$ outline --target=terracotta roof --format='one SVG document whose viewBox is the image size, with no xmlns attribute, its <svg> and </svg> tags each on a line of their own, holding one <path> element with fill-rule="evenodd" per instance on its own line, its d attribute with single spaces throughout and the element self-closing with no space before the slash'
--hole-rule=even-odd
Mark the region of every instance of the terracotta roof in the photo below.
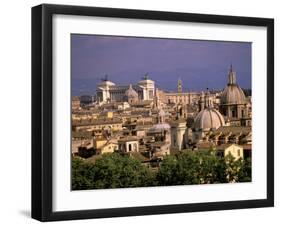
<svg viewBox="0 0 281 226">
<path fill-rule="evenodd" d="M 135 103 L 132 103 L 131 106 L 144 106 L 149 105 L 154 101 L 150 100 L 140 100 Z"/>
<path fill-rule="evenodd" d="M 120 140 L 120 142 L 133 141 L 137 141 L 140 139 L 138 137 L 134 136 L 128 136 L 126 137 L 121 138 L 117 141 L 119 142 Z"/>
<path fill-rule="evenodd" d="M 96 125 L 113 124 L 118 124 L 122 123 L 122 120 L 116 119 L 97 119 L 93 120 L 82 120 L 81 122 L 79 121 L 74 121 L 72 125 L 75 126 L 79 126 Z"/>
<path fill-rule="evenodd" d="M 224 134 L 230 133 L 231 132 L 237 134 L 239 134 L 241 132 L 244 134 L 250 133 L 252 131 L 252 127 L 248 126 L 222 126 L 218 128 L 215 132 L 215 134 L 222 132 Z"/>
<path fill-rule="evenodd" d="M 94 137 L 92 135 L 91 132 L 81 131 L 80 131 L 73 131 L 72 133 L 72 137 L 75 138 L 85 138 L 89 139 Z"/>
<path fill-rule="evenodd" d="M 163 141 L 159 141 L 157 142 L 151 143 L 151 146 L 155 147 L 159 147 L 169 145 L 169 143 Z"/>
<path fill-rule="evenodd" d="M 214 145 L 212 142 L 201 142 L 197 144 L 197 148 L 200 149 L 209 149 L 215 146 Z"/>
</svg>

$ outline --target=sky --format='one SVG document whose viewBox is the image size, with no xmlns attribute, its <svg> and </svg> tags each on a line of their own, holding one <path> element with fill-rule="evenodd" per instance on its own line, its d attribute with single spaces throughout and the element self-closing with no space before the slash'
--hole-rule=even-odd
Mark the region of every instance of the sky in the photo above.
<svg viewBox="0 0 281 226">
<path fill-rule="evenodd" d="M 237 75 L 237 83 L 243 88 L 251 88 L 251 43 L 242 42 L 210 41 L 178 39 L 165 39 L 153 38 L 131 37 L 71 34 L 71 63 L 72 85 L 72 95 L 82 95 L 87 94 L 94 95 L 98 83 L 107 75 L 109 80 L 121 85 L 128 84 L 136 84 L 147 72 L 149 78 L 155 81 L 156 87 L 166 91 L 177 91 L 177 81 L 180 77 L 183 83 L 183 91 L 199 91 L 208 89 L 213 90 L 220 90 L 224 88 L 227 82 L 227 76 L 231 63 Z"/>
</svg>

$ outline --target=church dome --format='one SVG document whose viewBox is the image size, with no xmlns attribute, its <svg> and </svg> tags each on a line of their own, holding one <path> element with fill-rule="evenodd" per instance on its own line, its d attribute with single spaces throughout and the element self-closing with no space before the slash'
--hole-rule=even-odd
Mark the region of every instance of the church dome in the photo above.
<svg viewBox="0 0 281 226">
<path fill-rule="evenodd" d="M 236 82 L 236 74 L 232 69 L 232 64 L 228 75 L 229 79 L 229 81 L 227 85 L 222 93 L 220 100 L 221 104 L 244 104 L 246 99 L 243 91 Z"/>
<path fill-rule="evenodd" d="M 149 129 L 149 132 L 158 132 L 165 131 L 169 131 L 171 127 L 170 126 L 168 123 L 159 123 L 153 126 Z"/>
<path fill-rule="evenodd" d="M 242 89 L 236 84 L 228 84 L 225 88 L 221 96 L 221 104 L 244 104 L 245 102 L 245 95 Z"/>
<path fill-rule="evenodd" d="M 196 129 L 208 130 L 212 129 L 216 129 L 220 127 L 225 125 L 225 122 L 223 117 L 220 112 L 213 108 L 206 108 L 201 111 L 198 114 L 195 118 L 194 121 L 194 126 L 192 126 Z"/>
<path fill-rule="evenodd" d="M 149 129 L 149 132 L 153 133 L 157 132 L 156 133 L 164 131 L 169 131 L 171 127 L 170 126 L 169 124 L 165 122 L 166 113 L 163 109 L 159 109 L 158 114 L 158 123 L 153 126 Z"/>
<path fill-rule="evenodd" d="M 138 98 L 138 93 L 133 89 L 131 83 L 128 90 L 126 90 L 125 95 L 127 98 Z"/>
</svg>

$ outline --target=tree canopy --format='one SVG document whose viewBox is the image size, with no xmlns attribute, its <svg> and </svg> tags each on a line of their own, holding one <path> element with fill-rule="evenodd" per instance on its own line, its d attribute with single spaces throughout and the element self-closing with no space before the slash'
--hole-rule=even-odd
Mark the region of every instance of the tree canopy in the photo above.
<svg viewBox="0 0 281 226">
<path fill-rule="evenodd" d="M 113 154 L 105 154 L 100 158 L 96 160 L 95 164 L 89 163 L 84 163 L 82 160 L 74 158 L 72 166 L 72 190 L 85 189 L 112 188 L 137 187 L 149 186 L 153 185 L 153 172 L 143 165 L 138 161 L 128 156 L 123 156 L 114 152 Z"/>
<path fill-rule="evenodd" d="M 245 182 L 251 180 L 251 165 L 250 160 L 243 160 L 241 159 L 235 160 L 233 156 L 229 155 L 225 157 L 220 157 L 215 155 L 215 152 L 211 151 L 192 151 L 173 156 L 168 156 L 164 159 L 162 164 L 157 175 L 157 180 L 159 185 L 177 185 L 200 184 L 226 183 L 231 182 Z"/>
<path fill-rule="evenodd" d="M 153 170 L 134 158 L 116 153 L 110 154 L 105 154 L 96 159 L 95 163 L 87 162 L 78 158 L 73 158 L 72 163 L 72 190 L 94 189 L 109 188 L 122 188 L 135 187 L 158 186 L 180 185 L 199 184 L 207 184 L 251 181 L 251 159 L 241 159 L 235 160 L 233 156 L 229 155 L 225 157 L 220 157 L 216 155 L 214 151 L 189 151 L 175 155 L 165 156 L 158 170 Z"/>
</svg>

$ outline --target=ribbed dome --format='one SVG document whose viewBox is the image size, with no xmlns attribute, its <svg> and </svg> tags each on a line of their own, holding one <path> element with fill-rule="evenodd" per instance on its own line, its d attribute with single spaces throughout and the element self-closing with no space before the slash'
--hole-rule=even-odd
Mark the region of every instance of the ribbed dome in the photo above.
<svg viewBox="0 0 281 226">
<path fill-rule="evenodd" d="M 169 131 L 171 127 L 170 126 L 169 124 L 164 122 L 165 123 L 159 123 L 155 125 L 149 129 L 149 133 L 150 132 L 154 133 L 153 132 Z"/>
<path fill-rule="evenodd" d="M 221 104 L 244 104 L 245 102 L 245 96 L 243 90 L 236 84 L 228 84 L 225 88 L 221 96 Z"/>
<path fill-rule="evenodd" d="M 197 113 L 199 114 L 195 117 L 194 124 L 194 128 L 197 129 L 207 130 L 212 129 L 216 129 L 220 127 L 225 125 L 225 122 L 223 117 L 220 113 L 220 112 L 213 108 L 207 108 Z"/>
<path fill-rule="evenodd" d="M 228 75 L 228 83 L 223 92 L 221 96 L 221 104 L 244 104 L 245 102 L 245 97 L 244 93 L 237 83 L 236 82 L 236 74 L 233 70 L 231 64 L 230 69 Z"/>
<path fill-rule="evenodd" d="M 130 85 L 128 90 L 126 90 L 125 95 L 126 97 L 131 98 L 138 98 L 138 94 L 137 93 L 132 87 L 132 85 Z"/>
</svg>

